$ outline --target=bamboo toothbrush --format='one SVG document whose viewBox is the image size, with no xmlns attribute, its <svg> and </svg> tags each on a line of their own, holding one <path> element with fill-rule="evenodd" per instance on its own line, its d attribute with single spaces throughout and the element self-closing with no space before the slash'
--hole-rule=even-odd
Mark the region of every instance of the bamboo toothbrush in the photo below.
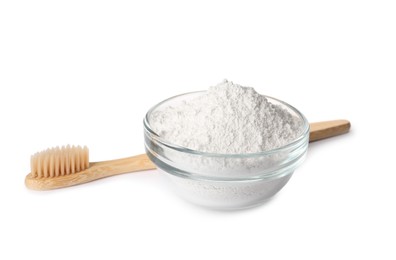
<svg viewBox="0 0 396 260">
<path fill-rule="evenodd" d="M 92 181 L 103 178 L 125 173 L 155 169 L 155 165 L 150 161 L 148 157 L 144 154 L 126 158 L 100 162 L 89 162 L 89 152 L 87 147 L 73 146 L 67 146 L 65 147 L 48 149 L 31 156 L 31 172 L 25 177 L 25 183 L 28 188 L 35 190 L 47 190 L 67 187 Z M 350 123 L 346 120 L 335 120 L 333 121 L 318 122 L 310 124 L 310 142 L 316 141 L 348 132 L 350 128 Z"/>
</svg>

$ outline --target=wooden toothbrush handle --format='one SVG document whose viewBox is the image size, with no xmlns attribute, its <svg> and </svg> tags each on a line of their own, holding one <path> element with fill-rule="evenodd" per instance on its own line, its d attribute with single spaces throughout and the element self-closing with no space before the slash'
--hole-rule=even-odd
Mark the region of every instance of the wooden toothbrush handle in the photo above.
<svg viewBox="0 0 396 260">
<path fill-rule="evenodd" d="M 35 190 L 48 190 L 72 186 L 85 183 L 99 179 L 116 175 L 131 172 L 155 169 L 155 166 L 145 154 L 141 154 L 136 156 L 108 161 L 96 162 L 92 162 L 86 170 L 77 173 L 51 178 L 33 178 L 30 173 L 26 176 L 25 183 L 28 188 Z"/>
<path fill-rule="evenodd" d="M 327 121 L 312 123 L 310 125 L 310 140 L 308 141 L 312 142 L 339 135 L 343 134 L 348 132 L 351 126 L 350 122 L 346 120 L 334 120 L 332 121 Z"/>
</svg>

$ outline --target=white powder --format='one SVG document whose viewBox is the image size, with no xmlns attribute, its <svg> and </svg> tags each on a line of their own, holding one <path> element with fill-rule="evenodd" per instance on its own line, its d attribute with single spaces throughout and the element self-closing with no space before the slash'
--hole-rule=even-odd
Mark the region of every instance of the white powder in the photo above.
<svg viewBox="0 0 396 260">
<path fill-rule="evenodd" d="M 301 120 L 279 106 L 269 102 L 266 97 L 259 94 L 252 88 L 240 86 L 226 80 L 223 82 L 210 88 L 200 96 L 182 103 L 176 106 L 169 106 L 153 112 L 150 119 L 152 129 L 168 142 L 199 151 L 206 152 L 227 154 L 252 153 L 270 150 L 287 144 L 294 140 L 301 132 Z"/>
<path fill-rule="evenodd" d="M 150 114 L 149 119 L 150 126 L 158 135 L 169 143 L 212 154 L 205 154 L 180 151 L 154 141 L 150 141 L 150 137 L 146 139 L 146 148 L 149 154 L 155 157 L 160 171 L 166 172 L 173 182 L 180 195 L 193 203 L 219 209 L 233 209 L 242 208 L 258 204 L 271 197 L 287 183 L 296 168 L 303 160 L 308 143 L 308 134 L 304 132 L 304 137 L 295 145 L 271 153 L 255 154 L 245 154 L 266 151 L 283 146 L 293 141 L 302 134 L 303 129 L 307 130 L 305 121 L 294 111 L 287 106 L 257 93 L 253 88 L 244 87 L 225 81 L 215 86 L 211 87 L 205 92 L 181 96 L 156 107 Z"/>
</svg>

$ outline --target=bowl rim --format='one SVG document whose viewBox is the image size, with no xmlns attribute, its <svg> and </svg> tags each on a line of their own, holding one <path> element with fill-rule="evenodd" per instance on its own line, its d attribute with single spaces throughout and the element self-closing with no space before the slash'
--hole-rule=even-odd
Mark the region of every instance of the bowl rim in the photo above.
<svg viewBox="0 0 396 260">
<path fill-rule="evenodd" d="M 158 142 L 167 147 L 181 152 L 204 156 L 209 157 L 218 157 L 241 158 L 264 156 L 274 154 L 299 144 L 310 132 L 310 126 L 308 121 L 304 115 L 297 109 L 293 106 L 284 101 L 265 95 L 261 95 L 271 100 L 268 101 L 274 100 L 287 107 L 297 114 L 303 122 L 302 131 L 298 137 L 297 137 L 291 142 L 285 145 L 270 150 L 258 152 L 250 153 L 243 153 L 235 154 L 219 153 L 205 152 L 192 149 L 172 143 L 167 141 L 159 135 L 150 127 L 149 118 L 150 114 L 157 108 L 162 105 L 172 100 L 180 97 L 194 94 L 205 93 L 206 90 L 202 91 L 196 91 L 184 93 L 177 95 L 173 96 L 162 101 L 151 107 L 146 114 L 143 121 L 144 129 L 150 133 L 152 138 L 153 138 Z"/>
</svg>

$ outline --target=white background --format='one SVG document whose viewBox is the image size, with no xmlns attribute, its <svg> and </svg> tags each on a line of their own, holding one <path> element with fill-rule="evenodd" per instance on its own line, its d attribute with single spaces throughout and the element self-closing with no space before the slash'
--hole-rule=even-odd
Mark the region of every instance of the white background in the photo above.
<svg viewBox="0 0 396 260">
<path fill-rule="evenodd" d="M 196 1 L 192 4 L 185 1 L 0 1 L 0 160 L 0 259 L 329 259 L 395 259 L 396 223 L 396 178 L 394 150 L 395 142 L 395 97 L 392 93 L 396 86 L 396 10 L 394 1 L 270 1 Z M 142 119 L 149 107 L 164 99 L 177 94 L 206 88 L 226 78 L 243 85 L 255 87 L 258 92 L 282 99 L 298 108 L 312 121 L 346 118 L 352 122 L 352 131 L 346 135 L 312 144 L 307 159 L 280 193 L 269 202 L 257 208 L 234 212 L 219 212 L 203 209 L 185 202 L 174 194 L 166 178 L 154 171 L 123 175 L 72 188 L 47 192 L 36 192 L 25 189 L 24 178 L 29 171 L 29 158 L 34 152 L 57 145 L 70 144 L 88 145 L 92 162 L 144 153 Z"/>
</svg>

